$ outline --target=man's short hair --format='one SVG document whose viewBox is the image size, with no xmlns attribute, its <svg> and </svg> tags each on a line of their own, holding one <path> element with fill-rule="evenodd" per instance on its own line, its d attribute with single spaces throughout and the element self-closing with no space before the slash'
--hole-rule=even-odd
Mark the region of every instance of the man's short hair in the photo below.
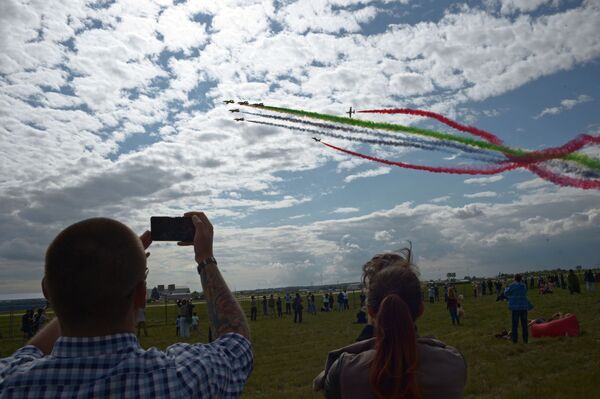
<svg viewBox="0 0 600 399">
<path fill-rule="evenodd" d="M 146 256 L 140 240 L 133 231 L 120 222 L 105 218 L 93 218 L 76 223 L 63 230 L 53 241 L 47 249 L 45 263 L 45 284 L 50 301 L 60 319 L 69 324 L 87 324 L 102 321 L 117 323 L 123 321 L 129 309 L 132 296 L 138 284 L 144 281 L 146 268 Z"/>
<path fill-rule="evenodd" d="M 514 281 L 521 282 L 522 280 L 522 276 L 520 274 L 516 274 L 514 278 L 516 280 Z"/>
</svg>

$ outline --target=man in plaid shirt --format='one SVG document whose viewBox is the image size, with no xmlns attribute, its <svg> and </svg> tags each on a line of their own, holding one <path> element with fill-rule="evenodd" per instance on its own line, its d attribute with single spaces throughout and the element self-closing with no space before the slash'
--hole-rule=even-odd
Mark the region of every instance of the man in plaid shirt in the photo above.
<svg viewBox="0 0 600 399">
<path fill-rule="evenodd" d="M 243 312 L 220 274 L 212 251 L 213 227 L 203 212 L 191 212 L 184 215 L 192 218 L 196 230 L 193 242 L 180 242 L 179 245 L 193 245 L 201 281 L 206 298 L 210 325 L 218 338 L 210 344 L 177 343 L 162 351 L 153 348 L 145 350 L 140 347 L 135 334 L 135 313 L 144 305 L 146 293 L 146 250 L 152 242 L 148 231 L 138 238 L 127 226 L 113 220 L 100 218 L 84 220 L 65 229 L 56 237 L 47 250 L 42 288 L 58 316 L 12 356 L 0 360 L 0 398 L 82 397 L 117 397 L 121 398 L 168 397 L 236 398 L 240 396 L 253 365 L 253 356 L 249 339 L 249 329 Z"/>
</svg>

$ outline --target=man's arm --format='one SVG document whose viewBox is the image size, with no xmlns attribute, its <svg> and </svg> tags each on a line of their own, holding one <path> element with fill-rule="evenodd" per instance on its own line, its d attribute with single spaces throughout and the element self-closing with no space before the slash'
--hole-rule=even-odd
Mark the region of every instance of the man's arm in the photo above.
<svg viewBox="0 0 600 399">
<path fill-rule="evenodd" d="M 202 287 L 206 300 L 210 325 L 217 337 L 230 332 L 235 332 L 247 338 L 250 337 L 248 324 L 245 315 L 240 306 L 227 286 L 216 264 L 210 263 L 199 269 Z M 187 217 L 191 216 L 196 229 L 193 243 L 195 254 L 195 260 L 199 263 L 213 256 L 213 226 L 203 212 L 190 212 L 183 215 Z M 180 243 L 180 245 L 190 245 L 190 243 Z"/>
</svg>

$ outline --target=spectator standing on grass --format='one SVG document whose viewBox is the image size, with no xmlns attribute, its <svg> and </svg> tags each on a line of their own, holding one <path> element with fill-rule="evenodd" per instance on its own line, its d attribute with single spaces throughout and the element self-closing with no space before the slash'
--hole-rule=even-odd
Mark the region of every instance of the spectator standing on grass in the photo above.
<svg viewBox="0 0 600 399">
<path fill-rule="evenodd" d="M 255 297 L 256 296 L 251 296 L 251 321 L 256 321 L 257 317 L 257 301 Z"/>
<path fill-rule="evenodd" d="M 294 323 L 298 322 L 302 324 L 302 314 L 303 308 L 302 299 L 299 293 L 296 293 L 293 305 L 294 311 Z"/>
<path fill-rule="evenodd" d="M 459 325 L 460 323 L 458 313 L 458 299 L 454 288 L 453 287 L 449 288 L 448 293 L 447 308 L 450 314 L 451 320 L 453 325 L 455 324 Z"/>
<path fill-rule="evenodd" d="M 192 318 L 192 325 L 191 323 L 192 328 L 191 328 L 194 332 L 198 331 L 199 325 L 199 316 L 198 318 L 197 313 L 194 312 Z"/>
<path fill-rule="evenodd" d="M 535 285 L 533 284 L 535 284 L 534 281 L 535 283 L 534 277 L 532 274 L 530 277 L 530 281 L 529 288 L 532 289 L 533 289 Z"/>
<path fill-rule="evenodd" d="M 560 284 L 562 289 L 566 289 L 567 287 L 564 275 L 564 274 L 561 270 L 560 276 L 559 274 Z"/>
<path fill-rule="evenodd" d="M 143 327 L 144 333 L 144 334 L 147 338 L 148 334 L 146 324 L 145 311 L 145 307 L 140 307 L 137 311 L 136 315 L 137 331 L 137 337 L 140 337 L 141 330 Z"/>
<path fill-rule="evenodd" d="M 286 309 L 285 313 L 287 314 L 285 315 L 291 315 L 291 301 L 292 301 L 290 293 L 289 292 L 285 294 Z"/>
<path fill-rule="evenodd" d="M 438 284 L 434 284 L 434 288 L 435 302 L 439 302 L 440 300 L 439 290 L 439 286 Z"/>
<path fill-rule="evenodd" d="M 266 317 L 268 316 L 267 303 L 267 297 L 263 295 L 262 303 L 263 311 L 263 316 Z"/>
<path fill-rule="evenodd" d="M 276 317 L 275 310 L 275 301 L 274 296 L 275 295 L 271 294 L 268 300 L 269 314 L 270 318 L 274 318 Z"/>
<path fill-rule="evenodd" d="M 522 328 L 522 336 L 524 344 L 528 342 L 528 324 L 527 313 L 531 306 L 527 298 L 527 287 L 526 283 L 522 281 L 522 277 L 520 274 L 516 274 L 514 278 L 514 282 L 509 285 L 505 290 L 505 295 L 508 299 L 508 307 L 512 314 L 512 330 L 511 338 L 513 343 L 517 343 L 518 337 L 518 327 L 520 321 Z"/>
<path fill-rule="evenodd" d="M 276 302 L 277 312 L 278 319 L 283 317 L 282 308 L 282 301 L 280 296 L 278 295 Z"/>
<path fill-rule="evenodd" d="M 187 300 L 183 300 L 181 304 L 180 313 L 181 318 L 180 319 L 180 335 L 183 337 L 189 337 L 190 335 L 190 331 L 191 317 L 188 318 L 188 302 Z"/>
<path fill-rule="evenodd" d="M 431 284 L 428 289 L 429 302 L 432 303 L 434 303 L 435 299 L 435 294 L 433 284 Z"/>
<path fill-rule="evenodd" d="M 572 269 L 570 269 L 568 273 L 568 277 L 567 277 L 570 294 L 576 293 L 580 293 L 580 285 L 578 276 L 576 275 Z"/>
<path fill-rule="evenodd" d="M 586 284 L 586 288 L 587 292 L 595 292 L 596 279 L 594 275 L 594 272 L 590 269 L 584 273 L 584 280 Z"/>
<path fill-rule="evenodd" d="M 481 295 L 484 296 L 486 295 L 487 288 L 486 284 L 486 280 L 482 280 L 480 284 L 481 284 Z"/>
<path fill-rule="evenodd" d="M 216 336 L 212 344 L 175 343 L 162 352 L 156 348 L 142 349 L 135 335 L 135 312 L 145 304 L 147 267 L 145 250 L 151 243 L 150 231 L 138 237 L 126 226 L 116 221 L 102 218 L 90 219 L 69 226 L 54 239 L 46 252 L 44 277 L 42 281 L 43 292 L 55 311 L 56 317 L 23 347 L 9 357 L 0 360 L 0 397 L 29 398 L 53 397 L 58 398 L 121 397 L 125 398 L 200 397 L 239 398 L 252 368 L 253 359 L 248 326 L 242 311 L 219 272 L 212 250 L 213 228 L 204 214 L 195 212 L 184 215 L 192 218 L 195 229 L 194 242 L 179 243 L 194 246 L 195 259 L 206 301 L 210 323 Z"/>
<path fill-rule="evenodd" d="M 39 329 L 43 327 L 47 320 L 46 311 L 42 308 L 38 308 L 37 311 L 33 317 L 33 335 L 35 335 Z"/>
<path fill-rule="evenodd" d="M 487 280 L 487 282 L 489 295 L 493 295 L 493 283 L 491 279 Z"/>
<path fill-rule="evenodd" d="M 22 324 L 21 329 L 23 333 L 23 335 L 25 339 L 29 339 L 34 335 L 33 328 L 33 322 L 34 310 L 30 309 L 26 311 L 26 312 L 22 317 Z"/>
<path fill-rule="evenodd" d="M 329 295 L 330 294 L 326 293 L 325 294 L 323 297 L 323 309 L 325 312 L 329 311 Z"/>
<path fill-rule="evenodd" d="M 455 349 L 434 338 L 417 337 L 415 322 L 424 310 L 420 281 L 411 262 L 411 249 L 405 249 L 403 255 L 393 253 L 378 255 L 363 266 L 363 277 L 368 289 L 367 303 L 369 319 L 374 325 L 367 325 L 363 331 L 370 330 L 373 337 L 328 353 L 325 369 L 313 380 L 313 388 L 318 391 L 323 389 L 327 398 L 361 399 L 384 398 L 443 398 L 447 399 L 462 398 L 466 377 L 466 366 L 463 356 Z"/>
<path fill-rule="evenodd" d="M 177 315 L 176 320 L 176 336 L 180 337 L 181 335 L 181 318 L 183 318 L 179 315 Z"/>
<path fill-rule="evenodd" d="M 340 291 L 338 295 L 338 311 L 342 311 L 345 310 L 345 305 L 344 296 L 342 291 Z"/>
<path fill-rule="evenodd" d="M 311 314 L 316 315 L 317 311 L 316 308 L 315 297 L 313 293 L 309 293 L 307 300 L 308 302 L 308 310 L 309 314 Z"/>
<path fill-rule="evenodd" d="M 361 308 L 366 305 L 366 294 L 361 289 L 360 300 L 360 306 Z"/>
<path fill-rule="evenodd" d="M 333 292 L 330 292 L 329 297 L 329 306 L 331 311 L 333 311 L 336 309 L 334 308 L 335 302 L 335 296 Z"/>
</svg>

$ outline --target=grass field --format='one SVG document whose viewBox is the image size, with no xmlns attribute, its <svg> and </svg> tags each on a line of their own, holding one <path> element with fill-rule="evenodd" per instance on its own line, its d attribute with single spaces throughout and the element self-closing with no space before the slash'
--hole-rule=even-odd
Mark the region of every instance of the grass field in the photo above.
<svg viewBox="0 0 600 399">
<path fill-rule="evenodd" d="M 600 293 L 592 294 L 571 295 L 565 290 L 557 289 L 554 294 L 542 296 L 530 291 L 530 300 L 535 306 L 529 317 L 547 317 L 558 311 L 574 313 L 578 317 L 582 330 L 581 337 L 532 339 L 528 345 L 514 344 L 506 340 L 494 338 L 493 334 L 504 328 L 510 329 L 510 316 L 505 303 L 495 302 L 495 296 L 475 298 L 467 296 L 464 302 L 466 317 L 460 327 L 452 325 L 443 303 L 426 304 L 425 315 L 417 322 L 420 335 L 434 335 L 445 342 L 458 348 L 465 356 L 468 366 L 468 381 L 464 397 L 484 398 L 600 398 Z M 318 398 L 323 397 L 311 391 L 311 381 L 322 368 L 327 351 L 353 342 L 362 326 L 352 324 L 356 311 L 355 307 L 345 312 L 321 313 L 315 316 L 305 314 L 303 324 L 294 324 L 289 316 L 281 320 L 260 319 L 251 323 L 253 348 L 255 353 L 255 367 L 242 398 Z M 175 307 L 167 308 L 167 325 L 164 306 L 148 308 L 149 337 L 141 337 L 141 344 L 145 347 L 155 346 L 161 348 L 178 341 L 175 335 Z M 24 342 L 19 338 L 7 338 L 8 317 L 0 317 L 0 332 L 5 336 L 0 341 L 0 357 L 8 356 Z M 189 341 L 206 341 L 207 328 L 204 304 L 196 307 L 201 318 L 201 331 Z M 357 298 L 350 298 L 350 305 L 359 303 Z M 243 302 L 244 309 L 249 312 L 249 302 Z"/>
</svg>

